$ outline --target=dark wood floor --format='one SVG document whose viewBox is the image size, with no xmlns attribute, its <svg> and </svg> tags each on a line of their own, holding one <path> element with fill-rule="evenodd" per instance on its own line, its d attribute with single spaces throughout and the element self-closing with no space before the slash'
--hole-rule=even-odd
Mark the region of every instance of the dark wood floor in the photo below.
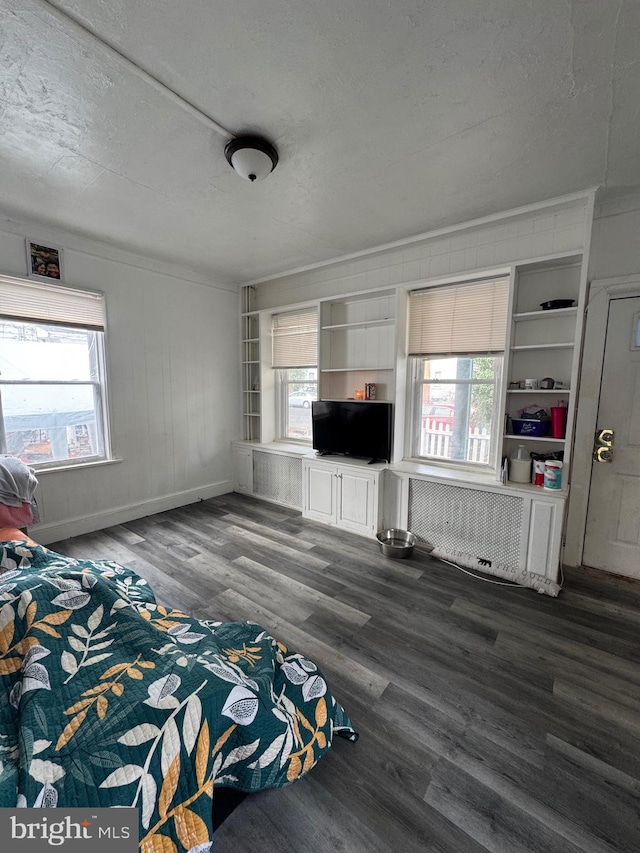
<svg viewBox="0 0 640 853">
<path fill-rule="evenodd" d="M 225 496 L 62 542 L 50 547 L 77 557 L 115 559 L 148 578 L 160 600 L 203 618 L 256 620 L 284 642 L 316 659 L 362 735 L 357 745 L 339 740 L 308 776 L 288 788 L 250 796 L 233 812 L 216 833 L 215 853 L 376 853 L 380 851 L 458 853 L 598 853 L 640 850 L 640 585 L 594 573 L 571 572 L 559 599 L 475 580 L 420 553 L 405 562 L 383 558 L 374 542 L 302 519 L 296 512 L 237 495 Z"/>
</svg>

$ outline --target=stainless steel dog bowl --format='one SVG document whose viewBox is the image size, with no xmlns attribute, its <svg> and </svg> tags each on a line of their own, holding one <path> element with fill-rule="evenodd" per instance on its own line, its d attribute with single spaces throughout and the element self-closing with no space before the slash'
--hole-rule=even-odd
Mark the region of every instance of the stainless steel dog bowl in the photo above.
<svg viewBox="0 0 640 853">
<path fill-rule="evenodd" d="M 412 555 L 416 541 L 416 536 L 408 531 L 397 529 L 386 529 L 378 532 L 376 537 L 380 545 L 381 552 L 386 556 L 393 558 L 406 558 Z"/>
</svg>

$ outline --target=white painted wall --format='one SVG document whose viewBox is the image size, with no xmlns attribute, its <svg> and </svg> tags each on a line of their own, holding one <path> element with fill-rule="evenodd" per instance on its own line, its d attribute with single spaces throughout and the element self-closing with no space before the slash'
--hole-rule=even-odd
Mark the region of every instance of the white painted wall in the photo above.
<svg viewBox="0 0 640 853">
<path fill-rule="evenodd" d="M 589 280 L 594 280 L 627 275 L 637 275 L 640 271 L 640 192 L 609 203 L 596 205 L 594 212 L 594 221 L 589 271 Z"/>
<path fill-rule="evenodd" d="M 119 462 L 71 470 L 39 473 L 38 497 L 44 519 L 41 525 L 31 529 L 36 540 L 46 543 L 232 490 L 231 441 L 240 434 L 239 401 L 239 300 L 235 286 L 216 283 L 186 269 L 178 269 L 71 234 L 34 229 L 6 218 L 0 220 L 0 273 L 26 276 L 25 236 L 64 249 L 65 284 L 103 291 L 106 296 L 107 324 L 106 342 L 112 449 Z"/>
<path fill-rule="evenodd" d="M 588 216 L 589 201 L 586 195 L 576 200 L 523 210 L 516 214 L 508 212 L 491 220 L 457 227 L 428 235 L 421 239 L 380 251 L 291 274 L 274 278 L 256 285 L 256 309 L 266 309 L 280 307 L 309 300 L 471 273 L 550 255 L 583 251 L 586 241 L 585 227 Z"/>
</svg>

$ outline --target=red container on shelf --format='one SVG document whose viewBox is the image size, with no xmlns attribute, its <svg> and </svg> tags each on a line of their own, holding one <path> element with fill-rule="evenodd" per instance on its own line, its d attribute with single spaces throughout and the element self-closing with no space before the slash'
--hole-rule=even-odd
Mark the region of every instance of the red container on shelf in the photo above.
<svg viewBox="0 0 640 853">
<path fill-rule="evenodd" d="M 567 411 L 566 407 L 550 407 L 551 419 L 551 436 L 554 438 L 564 438 L 566 431 Z"/>
</svg>

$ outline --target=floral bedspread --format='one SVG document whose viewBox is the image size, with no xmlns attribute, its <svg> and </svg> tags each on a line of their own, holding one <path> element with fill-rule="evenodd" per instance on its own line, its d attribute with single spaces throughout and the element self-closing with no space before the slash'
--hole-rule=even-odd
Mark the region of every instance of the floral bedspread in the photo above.
<svg viewBox="0 0 640 853">
<path fill-rule="evenodd" d="M 38 546 L 6 541 L 0 549 L 0 678 L 0 807 L 134 806 L 140 810 L 140 853 L 205 853 L 212 845 L 212 809 L 215 805 L 214 784 L 250 791 L 286 785 L 310 770 L 331 744 L 334 733 L 355 741 L 358 737 L 340 704 L 331 696 L 323 675 L 311 660 L 286 648 L 255 623 L 202 621 L 158 605 L 149 584 L 134 572 L 109 561 L 74 560 Z"/>
</svg>

